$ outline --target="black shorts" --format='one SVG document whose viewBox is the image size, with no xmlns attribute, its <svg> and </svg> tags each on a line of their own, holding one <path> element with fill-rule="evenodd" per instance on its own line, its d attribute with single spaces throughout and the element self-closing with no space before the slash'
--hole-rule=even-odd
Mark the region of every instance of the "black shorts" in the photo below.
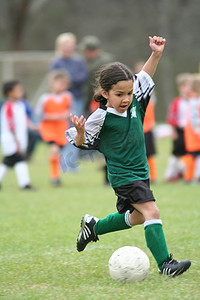
<svg viewBox="0 0 200 300">
<path fill-rule="evenodd" d="M 147 131 L 149 132 L 144 133 L 145 140 L 146 152 L 147 157 L 152 156 L 156 153 L 155 144 L 154 136 L 152 131 Z"/>
<path fill-rule="evenodd" d="M 120 214 L 125 213 L 129 209 L 131 213 L 134 209 L 134 208 L 131 204 L 143 203 L 144 202 L 151 201 L 151 200 L 155 201 L 155 199 L 151 190 L 150 189 L 149 179 L 145 180 L 142 180 L 134 181 L 128 184 L 115 188 L 114 189 L 116 196 L 118 197 L 116 206 L 118 211 Z"/>
<path fill-rule="evenodd" d="M 184 131 L 184 130 L 180 128 L 176 128 L 178 137 L 177 138 L 177 139 L 173 141 L 173 147 L 172 154 L 176 156 L 182 156 L 186 154 L 187 153 L 185 148 Z"/>
<path fill-rule="evenodd" d="M 8 167 L 12 167 L 17 163 L 23 161 L 25 161 L 25 156 L 24 158 L 23 154 L 20 154 L 16 153 L 10 156 L 5 156 L 3 159 L 3 164 L 7 166 Z"/>
</svg>

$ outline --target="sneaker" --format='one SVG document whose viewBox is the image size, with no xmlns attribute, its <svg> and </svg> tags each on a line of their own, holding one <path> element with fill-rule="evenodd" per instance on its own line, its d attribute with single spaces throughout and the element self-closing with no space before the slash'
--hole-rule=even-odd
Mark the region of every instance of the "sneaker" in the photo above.
<svg viewBox="0 0 200 300">
<path fill-rule="evenodd" d="M 59 178 L 55 178 L 51 180 L 51 184 L 54 186 L 60 186 L 61 184 L 61 180 Z"/>
<path fill-rule="evenodd" d="M 25 190 L 36 191 L 37 189 L 30 184 L 29 184 L 25 185 L 25 186 L 21 188 L 21 190 Z"/>
<path fill-rule="evenodd" d="M 180 275 L 184 272 L 190 267 L 191 263 L 189 260 L 177 261 L 172 258 L 172 254 L 170 254 L 170 258 L 169 256 L 166 261 L 163 264 L 161 271 L 158 271 L 162 274 L 166 275 L 170 277 L 174 277 Z"/>
<path fill-rule="evenodd" d="M 93 229 L 98 220 L 96 217 L 91 216 L 87 214 L 85 214 L 81 221 L 81 229 L 78 236 L 77 241 L 77 251 L 81 252 L 82 251 L 83 251 L 88 243 L 92 241 L 95 242 L 99 240 L 97 235 L 95 234 Z"/>
</svg>

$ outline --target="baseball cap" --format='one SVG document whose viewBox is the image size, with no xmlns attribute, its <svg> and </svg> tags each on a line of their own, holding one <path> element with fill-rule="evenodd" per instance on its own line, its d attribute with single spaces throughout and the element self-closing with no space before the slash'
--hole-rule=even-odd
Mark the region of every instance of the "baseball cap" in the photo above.
<svg viewBox="0 0 200 300">
<path fill-rule="evenodd" d="M 80 44 L 80 48 L 83 50 L 87 49 L 91 50 L 95 50 L 100 48 L 100 41 L 96 36 L 88 35 L 83 38 L 81 43 Z"/>
</svg>

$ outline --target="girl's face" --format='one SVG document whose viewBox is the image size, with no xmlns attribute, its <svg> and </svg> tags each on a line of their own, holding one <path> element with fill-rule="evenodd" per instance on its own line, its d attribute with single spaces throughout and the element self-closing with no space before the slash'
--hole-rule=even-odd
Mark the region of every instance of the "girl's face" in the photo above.
<svg viewBox="0 0 200 300">
<path fill-rule="evenodd" d="M 132 80 L 129 80 L 125 81 L 120 81 L 116 84 L 112 86 L 112 87 L 108 92 L 102 89 L 101 92 L 102 96 L 107 99 L 107 105 L 105 106 L 109 107 L 114 108 L 117 112 L 122 113 L 126 111 L 131 104 L 132 103 L 133 91 L 133 82 Z"/>
<path fill-rule="evenodd" d="M 51 87 L 51 91 L 54 93 L 58 94 L 63 92 L 67 90 L 69 86 L 69 82 L 68 82 L 67 78 L 66 78 L 62 77 L 64 78 L 59 78 L 52 80 Z"/>
</svg>

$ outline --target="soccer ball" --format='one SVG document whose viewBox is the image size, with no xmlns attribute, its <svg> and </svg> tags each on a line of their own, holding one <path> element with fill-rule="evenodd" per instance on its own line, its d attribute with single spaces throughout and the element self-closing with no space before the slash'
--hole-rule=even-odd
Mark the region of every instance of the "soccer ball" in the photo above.
<svg viewBox="0 0 200 300">
<path fill-rule="evenodd" d="M 112 255 L 109 260 L 109 270 L 111 278 L 118 281 L 123 282 L 129 282 L 140 281 L 144 280 L 147 276 L 149 272 L 150 266 L 149 258 L 147 256 L 142 250 L 136 247 L 130 246 L 125 246 L 116 250 Z"/>
</svg>

